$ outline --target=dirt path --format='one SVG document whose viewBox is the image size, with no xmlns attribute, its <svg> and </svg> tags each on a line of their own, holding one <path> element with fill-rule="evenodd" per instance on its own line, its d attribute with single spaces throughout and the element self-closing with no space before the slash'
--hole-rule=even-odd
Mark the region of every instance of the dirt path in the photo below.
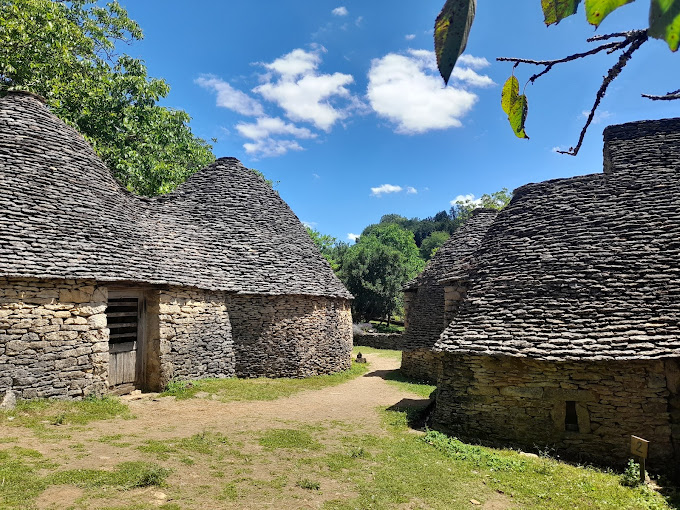
<svg viewBox="0 0 680 510">
<path fill-rule="evenodd" d="M 0 427 L 0 435 L 14 436 L 17 446 L 38 450 L 46 460 L 57 462 L 59 469 L 96 469 L 113 470 L 124 461 L 156 462 L 173 470 L 166 489 L 137 489 L 130 491 L 118 491 L 112 499 L 67 485 L 52 486 L 39 497 L 37 506 L 44 509 L 125 507 L 139 500 L 152 509 L 170 501 L 176 502 L 178 508 L 320 508 L 327 500 L 346 500 L 355 497 L 351 483 L 340 483 L 334 476 L 323 476 L 323 491 L 310 491 L 296 486 L 300 478 L 319 476 L 318 459 L 347 450 L 347 436 L 385 435 L 378 409 L 419 397 L 386 382 L 382 376 L 399 367 L 399 359 L 368 353 L 369 373 L 334 387 L 306 391 L 272 401 L 219 402 L 208 398 L 181 400 L 149 394 L 121 397 L 136 418 L 128 420 L 117 419 L 92 422 L 85 426 L 49 426 L 56 434 L 63 433 L 62 439 L 41 437 L 28 428 Z M 143 449 L 151 440 L 170 445 L 205 432 L 218 434 L 229 439 L 229 452 L 204 455 L 188 453 L 174 449 L 168 455 Z M 321 450 L 269 450 L 260 444 L 259 437 L 268 430 L 277 428 L 307 430 L 325 447 Z M 236 491 L 238 499 L 214 502 L 226 492 Z"/>
<path fill-rule="evenodd" d="M 332 421 L 350 422 L 368 431 L 375 431 L 379 426 L 379 416 L 376 407 L 393 405 L 405 398 L 413 398 L 413 395 L 385 382 L 381 376 L 400 367 L 399 361 L 393 358 L 368 353 L 367 358 L 370 364 L 369 372 L 363 376 L 339 385 L 317 390 L 303 391 L 292 396 L 271 401 L 255 401 L 222 403 L 204 399 L 194 399 L 179 401 L 169 398 L 155 398 L 151 396 L 124 397 L 136 418 L 135 425 L 151 431 L 160 423 L 173 424 L 178 434 L 192 434 L 208 429 L 242 429 L 255 430 L 272 427 L 272 422 L 289 420 L 305 424 L 315 424 Z M 100 422 L 95 425 L 98 434 L 110 434 L 113 423 Z"/>
</svg>

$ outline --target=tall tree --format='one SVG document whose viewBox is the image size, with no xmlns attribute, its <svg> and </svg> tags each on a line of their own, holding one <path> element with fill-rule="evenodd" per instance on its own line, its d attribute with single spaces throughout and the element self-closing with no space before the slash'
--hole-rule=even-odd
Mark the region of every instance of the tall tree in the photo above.
<svg viewBox="0 0 680 510">
<path fill-rule="evenodd" d="M 348 290 L 353 294 L 355 298 L 352 304 L 352 311 L 355 319 L 366 320 L 389 317 L 397 311 L 399 306 L 402 286 L 406 278 L 402 255 L 395 249 L 382 243 L 374 236 L 368 236 L 348 249 L 344 258 L 340 275 Z"/>
<path fill-rule="evenodd" d="M 11 90 L 28 90 L 43 96 L 54 113 L 83 134 L 121 182 L 131 191 L 148 196 L 170 191 L 192 174 L 214 160 L 210 145 L 193 135 L 188 125 L 190 118 L 186 112 L 162 107 L 157 102 L 168 95 L 169 87 L 165 81 L 148 77 L 144 62 L 125 55 L 115 56 L 116 47 L 142 38 L 142 31 L 117 2 L 110 2 L 102 7 L 94 0 L 53 1 L 49 0 L 0 0 L 0 96 Z"/>
</svg>

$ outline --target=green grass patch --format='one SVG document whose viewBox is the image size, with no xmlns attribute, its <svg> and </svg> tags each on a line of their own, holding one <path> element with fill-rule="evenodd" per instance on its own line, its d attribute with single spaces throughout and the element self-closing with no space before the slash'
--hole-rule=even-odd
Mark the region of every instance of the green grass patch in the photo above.
<svg viewBox="0 0 680 510">
<path fill-rule="evenodd" d="M 388 325 L 385 323 L 378 321 L 369 321 L 375 331 L 379 333 L 402 333 L 405 331 L 405 327 L 397 324 L 392 324 Z"/>
<path fill-rule="evenodd" d="M 308 490 L 320 491 L 321 485 L 319 482 L 311 480 L 307 478 L 303 478 L 305 479 L 298 480 L 296 483 L 296 486 Z"/>
<path fill-rule="evenodd" d="M 424 398 L 428 398 L 432 392 L 436 389 L 436 386 L 427 383 L 415 381 L 404 376 L 398 369 L 385 375 L 385 379 L 388 383 L 401 389 L 418 395 Z"/>
<path fill-rule="evenodd" d="M 237 378 L 221 379 L 205 379 L 190 381 L 174 381 L 169 383 L 167 388 L 160 396 L 174 396 L 178 399 L 194 398 L 197 393 L 207 393 L 211 398 L 214 394 L 216 399 L 223 402 L 238 401 L 254 401 L 273 400 L 291 395 L 304 390 L 316 390 L 340 384 L 365 374 L 368 370 L 367 364 L 352 363 L 351 369 L 335 374 L 309 377 L 304 379 L 282 378 L 273 379 L 269 378 L 241 379 Z"/>
<path fill-rule="evenodd" d="M 370 347 L 361 346 L 355 345 L 352 352 L 354 357 L 360 352 L 364 355 L 367 354 L 377 354 L 383 357 L 387 357 L 396 359 L 400 361 L 402 356 L 402 351 L 385 349 L 378 349 Z"/>
<path fill-rule="evenodd" d="M 105 396 L 100 398 L 88 397 L 79 401 L 67 401 L 48 399 L 42 399 L 18 402 L 15 409 L 8 411 L 0 411 L 0 424 L 4 425 L 26 427 L 38 430 L 44 430 L 50 425 L 54 427 L 70 424 L 85 425 L 93 421 L 121 418 L 128 419 L 133 418 L 127 406 L 114 397 Z"/>
<path fill-rule="evenodd" d="M 121 463 L 112 471 L 85 469 L 66 470 L 55 473 L 47 478 L 47 485 L 54 485 L 67 484 L 85 488 L 117 487 L 126 490 L 153 486 L 160 487 L 165 486 L 165 481 L 171 471 L 156 464 L 144 462 L 135 461 Z"/>
<path fill-rule="evenodd" d="M 171 439 L 162 441 L 156 440 L 149 440 L 136 448 L 145 453 L 155 454 L 160 459 L 165 459 L 169 458 L 170 454 L 181 454 L 180 461 L 188 465 L 192 465 L 196 462 L 189 457 L 185 456 L 186 452 L 197 453 L 203 455 L 213 455 L 220 452 L 219 446 L 229 446 L 229 442 L 227 438 L 221 434 L 217 433 L 204 432 L 186 438 L 176 439 Z"/>
<path fill-rule="evenodd" d="M 363 448 L 371 454 L 367 457 L 351 461 L 338 462 L 341 472 L 329 467 L 328 475 L 340 480 L 350 480 L 358 496 L 354 500 L 326 502 L 323 509 L 346 510 L 357 508 L 390 509 L 398 507 L 439 509 L 443 510 L 472 508 L 471 499 L 499 508 L 544 509 L 631 509 L 668 510 L 673 508 L 662 496 L 648 487 L 630 488 L 622 486 L 618 475 L 596 469 L 574 466 L 548 458 L 529 458 L 511 450 L 494 449 L 468 444 L 436 432 L 430 432 L 424 436 L 417 436 L 408 431 L 408 412 L 385 411 L 383 421 L 389 437 L 359 436 L 344 439 L 344 443 Z"/>
<path fill-rule="evenodd" d="M 309 432 L 303 430 L 293 429 L 271 429 L 263 433 L 259 439 L 259 444 L 268 449 L 278 449 L 280 448 L 293 449 L 318 450 L 322 448 L 321 444 L 315 440 Z"/>
</svg>

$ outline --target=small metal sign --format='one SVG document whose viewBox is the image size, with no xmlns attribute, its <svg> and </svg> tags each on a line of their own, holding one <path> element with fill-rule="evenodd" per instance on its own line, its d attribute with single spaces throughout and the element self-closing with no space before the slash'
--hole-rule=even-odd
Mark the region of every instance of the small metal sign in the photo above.
<svg viewBox="0 0 680 510">
<path fill-rule="evenodd" d="M 631 437 L 631 453 L 636 456 L 645 460 L 648 456 L 648 451 L 649 441 L 633 435 Z"/>
</svg>

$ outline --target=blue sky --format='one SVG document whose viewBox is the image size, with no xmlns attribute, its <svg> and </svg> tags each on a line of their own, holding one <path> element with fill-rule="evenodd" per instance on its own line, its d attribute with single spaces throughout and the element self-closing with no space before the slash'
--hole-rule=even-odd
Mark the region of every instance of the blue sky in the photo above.
<svg viewBox="0 0 680 510">
<path fill-rule="evenodd" d="M 619 55 L 601 55 L 559 66 L 526 89 L 530 105 L 526 129 L 530 141 L 515 138 L 500 107 L 501 86 L 510 74 L 512 65 L 494 61 L 499 56 L 551 59 L 592 48 L 584 39 L 596 34 L 644 27 L 649 2 L 641 0 L 621 8 L 606 19 L 597 32 L 586 23 L 583 11 L 547 29 L 542 23 L 540 0 L 480 2 L 465 57 L 446 89 L 434 70 L 432 26 L 444 0 L 341 1 L 265 0 L 236 1 L 120 0 L 145 32 L 145 39 L 123 50 L 146 61 L 151 76 L 166 78 L 172 90 L 164 105 L 186 110 L 192 117 L 191 127 L 198 136 L 219 140 L 213 147 L 217 156 L 233 156 L 279 183 L 278 191 L 304 223 L 344 241 L 389 212 L 423 218 L 448 209 L 457 196 L 472 194 L 476 197 L 507 187 L 511 190 L 525 183 L 602 171 L 602 130 L 606 125 L 638 120 L 680 116 L 680 102 L 653 102 L 640 98 L 641 92 L 660 94 L 680 88 L 679 54 L 672 54 L 662 41 L 651 40 L 639 50 L 609 91 L 577 157 L 556 154 L 553 149 L 574 146 L 602 78 Z M 522 66 L 515 72 L 522 85 L 538 68 Z"/>
</svg>

